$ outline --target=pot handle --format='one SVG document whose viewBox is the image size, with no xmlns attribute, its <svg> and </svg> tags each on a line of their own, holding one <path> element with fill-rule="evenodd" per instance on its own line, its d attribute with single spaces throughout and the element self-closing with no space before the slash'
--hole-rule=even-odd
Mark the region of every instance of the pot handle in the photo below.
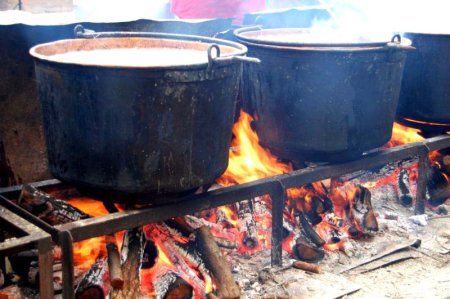
<svg viewBox="0 0 450 299">
<path fill-rule="evenodd" d="M 395 34 L 391 39 L 391 41 L 387 43 L 387 47 L 392 49 L 396 49 L 408 51 L 412 51 L 416 50 L 416 48 L 412 46 L 402 44 L 401 35 L 399 34 Z"/>
<path fill-rule="evenodd" d="M 248 63 L 260 63 L 261 61 L 257 58 L 250 57 L 244 56 L 230 56 L 220 57 L 220 49 L 219 45 L 215 44 L 210 44 L 212 45 L 209 45 L 207 50 L 208 60 L 208 65 L 207 69 L 209 70 L 212 69 L 213 65 L 217 65 L 224 64 L 235 61 L 240 61 Z M 213 50 L 215 51 L 215 55 L 213 55 Z"/>
</svg>

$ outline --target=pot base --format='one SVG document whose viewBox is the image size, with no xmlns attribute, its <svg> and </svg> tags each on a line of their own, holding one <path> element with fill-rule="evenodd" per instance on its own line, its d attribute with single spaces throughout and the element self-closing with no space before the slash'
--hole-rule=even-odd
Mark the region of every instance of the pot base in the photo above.
<svg viewBox="0 0 450 299">
<path fill-rule="evenodd" d="M 396 122 L 397 122 L 405 126 L 421 130 L 423 132 L 437 134 L 445 134 L 450 131 L 450 124 L 441 123 L 437 123 L 422 121 L 410 119 L 402 117 L 397 117 Z"/>
</svg>

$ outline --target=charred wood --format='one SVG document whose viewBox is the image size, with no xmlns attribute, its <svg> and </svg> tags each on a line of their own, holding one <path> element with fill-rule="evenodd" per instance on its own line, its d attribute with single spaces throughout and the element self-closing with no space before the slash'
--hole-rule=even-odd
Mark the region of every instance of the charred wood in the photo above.
<svg viewBox="0 0 450 299">
<path fill-rule="evenodd" d="M 302 230 L 307 237 L 309 239 L 316 245 L 320 247 L 322 247 L 325 243 L 325 242 L 316 232 L 312 226 L 309 222 L 305 217 L 302 212 L 298 211 L 296 217 L 297 218 Z"/>
<path fill-rule="evenodd" d="M 366 188 L 362 186 L 358 185 L 357 188 L 358 188 L 352 205 L 353 215 L 355 219 L 360 226 L 362 233 L 367 234 L 378 231 L 378 223 L 372 206 L 371 199 L 371 195 L 370 191 Z"/>
<path fill-rule="evenodd" d="M 427 184 L 428 189 L 430 197 L 429 203 L 434 206 L 437 206 L 445 203 L 448 198 L 450 198 L 450 183 L 445 176 L 441 171 L 438 166 L 431 167 L 429 178 Z"/>
<path fill-rule="evenodd" d="M 294 268 L 303 270 L 314 273 L 320 273 L 321 271 L 320 266 L 310 263 L 302 261 L 295 261 L 292 265 Z"/>
<path fill-rule="evenodd" d="M 196 230 L 195 234 L 196 238 L 196 246 L 206 266 L 211 272 L 217 283 L 217 294 L 219 298 L 240 298 L 241 292 L 232 275 L 229 265 L 227 264 L 208 227 L 204 226 Z"/>
<path fill-rule="evenodd" d="M 245 200 L 237 203 L 236 204 L 240 226 L 240 231 L 244 233 L 243 243 L 246 247 L 253 248 L 258 245 L 257 232 L 257 227 L 256 222 L 254 218 L 254 212 L 252 200 Z"/>
<path fill-rule="evenodd" d="M 124 283 L 122 289 L 114 289 L 111 291 L 110 298 L 118 298 L 122 299 L 131 298 L 139 298 L 140 282 L 140 271 L 142 263 L 144 244 L 144 235 L 141 229 L 137 228 L 128 231 L 125 233 L 121 253 L 121 259 L 122 265 L 121 267 L 124 279 Z"/>
<path fill-rule="evenodd" d="M 103 256 L 99 256 L 91 267 L 81 280 L 77 286 L 75 290 L 75 299 L 102 299 L 106 297 L 109 291 L 110 287 L 108 276 L 107 258 Z"/>
<path fill-rule="evenodd" d="M 61 200 L 55 198 L 43 192 L 28 184 L 24 184 L 18 200 L 19 205 L 42 220 L 52 225 L 62 224 L 84 219 L 90 218 L 90 216 Z"/>
<path fill-rule="evenodd" d="M 181 278 L 176 274 L 172 272 L 168 272 L 161 275 L 157 275 L 154 280 L 153 283 L 157 299 L 191 299 L 193 295 L 193 287 L 187 283 L 184 279 Z"/>
<path fill-rule="evenodd" d="M 324 250 L 321 248 L 319 248 L 308 242 L 304 240 L 299 239 L 293 247 L 293 254 L 296 259 L 308 262 L 315 263 L 313 262 L 318 262 L 324 258 L 325 254 Z"/>
<path fill-rule="evenodd" d="M 398 197 L 401 204 L 405 206 L 410 206 L 412 203 L 413 199 L 409 186 L 409 178 L 408 171 L 405 169 L 401 169 L 401 170 L 398 177 L 398 184 L 399 192 Z"/>
<path fill-rule="evenodd" d="M 111 286 L 114 288 L 122 288 L 124 283 L 121 266 L 120 258 L 117 243 L 116 245 L 116 240 L 114 236 L 107 236 L 106 239 L 107 258 L 107 262 L 109 270 L 109 275 Z"/>
<path fill-rule="evenodd" d="M 214 238 L 218 246 L 227 249 L 234 249 L 238 248 L 238 244 L 231 240 L 234 240 L 234 235 L 226 233 L 223 228 L 219 225 L 191 215 L 188 215 L 183 217 L 175 218 L 174 221 L 176 221 L 179 226 L 178 226 L 182 231 L 189 232 L 189 234 L 193 233 L 197 229 L 203 226 L 206 226 L 210 228 Z M 220 236 L 213 235 L 217 232 L 220 232 Z"/>
<path fill-rule="evenodd" d="M 11 285 L 0 290 L 0 299 L 30 299 L 39 298 L 39 295 L 38 290 L 29 289 L 29 288 L 20 287 L 17 285 Z"/>
</svg>

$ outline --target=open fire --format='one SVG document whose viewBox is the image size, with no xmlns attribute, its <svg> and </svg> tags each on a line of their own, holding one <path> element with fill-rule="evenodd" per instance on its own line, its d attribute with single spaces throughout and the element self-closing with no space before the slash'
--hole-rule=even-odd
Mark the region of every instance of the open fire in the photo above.
<svg viewBox="0 0 450 299">
<path fill-rule="evenodd" d="M 271 198 L 266 196 L 244 200 L 235 204 L 204 211 L 160 223 L 146 225 L 141 228 L 117 233 L 113 235 L 95 238 L 75 243 L 74 248 L 76 271 L 77 296 L 81 298 L 91 298 L 92 294 L 108 295 L 112 298 L 129 298 L 138 296 L 164 298 L 215 298 L 214 294 L 226 298 L 237 298 L 241 294 L 231 274 L 227 256 L 233 252 L 245 255 L 251 255 L 271 248 Z M 313 183 L 304 187 L 288 189 L 283 221 L 283 250 L 292 258 L 312 263 L 318 262 L 326 256 L 326 251 L 340 250 L 345 252 L 347 240 L 373 236 L 378 230 L 377 212 L 371 204 L 371 189 L 390 184 L 396 190 L 400 203 L 411 206 L 415 197 L 417 178 L 417 163 L 408 163 L 407 167 L 397 166 L 385 176 L 373 181 L 354 181 L 348 178 L 334 178 Z M 231 148 L 228 168 L 211 189 L 249 182 L 295 170 L 293 163 L 281 161 L 260 145 L 257 135 L 251 126 L 252 117 L 242 111 L 240 117 L 233 130 L 234 137 Z M 448 156 L 434 151 L 430 156 L 432 177 L 428 185 L 431 209 L 448 199 Z M 109 210 L 101 202 L 87 198 L 71 198 L 65 201 L 74 211 L 69 212 L 72 221 L 109 214 Z M 392 139 L 386 146 L 391 147 L 424 139 L 417 130 L 395 124 Z M 115 249 L 120 248 L 120 261 L 116 261 L 116 268 L 121 267 L 123 276 L 117 286 L 112 283 L 112 279 L 116 278 L 111 263 L 111 244 Z M 43 210 L 36 214 L 52 224 L 58 224 L 58 219 L 48 206 Z M 61 285 L 60 277 L 55 274 L 55 284 Z M 92 293 L 91 285 L 97 287 L 97 293 Z M 56 264 L 60 257 L 54 253 Z M 124 209 L 119 205 L 115 205 L 115 209 Z M 98 276 L 102 278 L 99 286 Z"/>
</svg>

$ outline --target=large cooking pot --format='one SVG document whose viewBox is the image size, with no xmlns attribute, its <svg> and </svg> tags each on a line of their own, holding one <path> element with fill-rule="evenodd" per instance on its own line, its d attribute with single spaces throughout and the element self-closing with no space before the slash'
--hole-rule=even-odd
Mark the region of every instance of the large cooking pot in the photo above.
<svg viewBox="0 0 450 299">
<path fill-rule="evenodd" d="M 412 40 L 413 44 L 417 50 L 409 55 L 406 60 L 397 116 L 399 121 L 411 126 L 421 129 L 446 131 L 450 129 L 450 69 L 447 62 L 450 61 L 450 34 L 407 33 L 403 36 L 405 36 Z"/>
<path fill-rule="evenodd" d="M 390 139 L 397 105 L 403 68 L 407 50 L 413 49 L 408 40 L 400 41 L 400 36 L 395 36 L 391 41 L 358 39 L 343 42 L 332 35 L 326 38 L 329 43 L 325 43 L 308 29 L 294 28 L 276 29 L 245 28 L 234 31 L 237 39 L 248 47 L 250 55 L 261 59 L 261 65 L 249 65 L 244 68 L 244 89 L 245 109 L 256 116 L 255 127 L 262 145 L 268 148 L 279 157 L 293 160 L 328 161 L 346 160 L 356 158 L 365 151 L 381 146 Z"/>
<path fill-rule="evenodd" d="M 62 40 L 33 47 L 29 52 L 34 58 L 39 97 L 42 104 L 50 172 L 57 178 L 91 190 L 113 192 L 117 195 L 186 192 L 202 185 L 212 183 L 227 167 L 235 103 L 242 67 L 242 61 L 250 58 L 244 57 L 247 47 L 233 42 L 196 36 L 150 33 L 96 33 L 77 26 L 76 31 L 83 39 Z"/>
</svg>

